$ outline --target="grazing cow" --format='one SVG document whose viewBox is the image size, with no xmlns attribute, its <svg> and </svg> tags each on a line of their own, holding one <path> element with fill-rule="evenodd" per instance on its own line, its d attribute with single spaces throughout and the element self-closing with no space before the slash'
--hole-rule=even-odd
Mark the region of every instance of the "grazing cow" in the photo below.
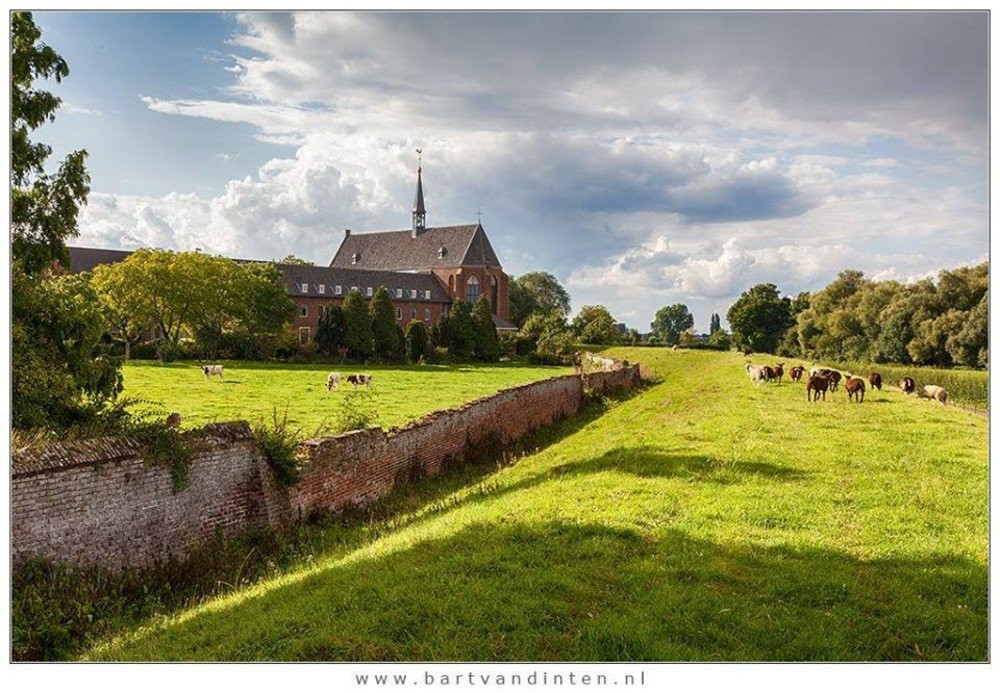
<svg viewBox="0 0 1000 693">
<path fill-rule="evenodd" d="M 770 382 L 776 378 L 776 374 L 775 369 L 767 365 L 762 366 L 764 377 L 765 382 Z"/>
<path fill-rule="evenodd" d="M 367 388 L 371 386 L 372 378 L 371 374 L 351 374 L 346 377 L 347 382 L 354 386 L 356 388 L 363 385 Z"/>
<path fill-rule="evenodd" d="M 862 403 L 864 399 L 866 389 L 865 382 L 862 378 L 855 377 L 850 374 L 846 374 L 845 379 L 845 389 L 847 393 L 849 402 L 853 399 L 858 403 Z"/>
<path fill-rule="evenodd" d="M 822 398 L 825 402 L 825 396 L 829 386 L 829 381 L 826 377 L 819 375 L 810 375 L 807 382 L 807 401 L 818 401 L 822 393 Z"/>
<path fill-rule="evenodd" d="M 921 390 L 917 392 L 918 397 L 923 398 L 938 400 L 942 405 L 946 404 L 948 397 L 948 392 L 942 387 L 934 385 L 925 385 Z"/>
<path fill-rule="evenodd" d="M 781 383 L 784 374 L 783 363 L 778 363 L 774 368 L 774 375 L 779 384 Z"/>
<path fill-rule="evenodd" d="M 868 377 L 868 381 L 872 388 L 880 390 L 882 389 L 882 376 L 876 372 L 872 372 Z"/>
<path fill-rule="evenodd" d="M 326 388 L 328 392 L 335 387 L 335 388 L 339 390 L 340 378 L 340 373 L 336 372 L 332 372 L 328 374 L 326 382 Z"/>
<path fill-rule="evenodd" d="M 223 365 L 202 365 L 201 368 L 203 371 L 205 378 L 208 379 L 213 375 L 217 375 L 220 381 L 224 380 L 223 379 Z"/>
<path fill-rule="evenodd" d="M 750 377 L 752 382 L 756 385 L 766 381 L 766 366 L 754 365 L 748 362 L 745 366 L 745 368 Z"/>
<path fill-rule="evenodd" d="M 908 376 L 902 379 L 899 384 L 900 388 L 904 393 L 908 395 L 913 393 L 915 389 L 915 380 Z"/>
<path fill-rule="evenodd" d="M 791 368 L 789 372 L 790 378 L 795 382 L 799 382 L 805 370 L 804 366 L 796 365 Z"/>
<path fill-rule="evenodd" d="M 754 354 L 754 352 L 750 349 L 748 348 L 743 351 L 743 356 L 748 357 Z"/>
</svg>

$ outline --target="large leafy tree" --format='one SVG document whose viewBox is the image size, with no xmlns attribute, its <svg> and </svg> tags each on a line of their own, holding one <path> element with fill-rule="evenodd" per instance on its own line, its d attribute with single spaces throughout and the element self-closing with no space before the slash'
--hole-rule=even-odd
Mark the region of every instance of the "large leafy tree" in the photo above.
<svg viewBox="0 0 1000 693">
<path fill-rule="evenodd" d="M 479 297 L 474 306 L 472 314 L 475 330 L 475 341 L 474 354 L 477 359 L 493 363 L 499 359 L 500 350 L 499 341 L 491 307 L 485 294 Z"/>
<path fill-rule="evenodd" d="M 589 344 L 615 344 L 623 340 L 623 335 L 619 328 L 617 323 L 606 307 L 602 305 L 595 305 L 591 306 L 584 306 L 572 321 L 571 328 L 574 335 L 583 342 Z"/>
<path fill-rule="evenodd" d="M 43 143 L 30 141 L 30 132 L 53 119 L 61 100 L 51 93 L 34 87 L 35 80 L 50 79 L 59 82 L 70 73 L 66 62 L 49 46 L 41 42 L 41 33 L 29 12 L 14 12 L 11 18 L 11 238 L 13 257 L 29 275 L 44 271 L 56 260 L 67 266 L 66 240 L 77 235 L 78 208 L 86 203 L 90 179 L 85 167 L 86 150 L 78 150 L 67 155 L 55 172 L 47 172 L 45 167 L 52 148 Z"/>
<path fill-rule="evenodd" d="M 89 191 L 89 179 L 84 164 L 86 153 L 83 149 L 67 156 L 54 173 L 45 171 L 51 147 L 30 139 L 31 131 L 52 120 L 61 101 L 54 95 L 34 87 L 37 79 L 60 81 L 69 74 L 67 63 L 50 47 L 44 44 L 30 13 L 16 12 L 11 15 L 11 206 L 11 320 L 12 426 L 16 428 L 61 428 L 95 415 L 121 391 L 120 360 L 100 355 L 99 344 L 108 327 L 106 316 L 86 276 L 47 277 L 54 261 L 69 265 L 65 241 L 77 234 L 78 211 Z"/>
<path fill-rule="evenodd" d="M 773 284 L 768 283 L 756 285 L 743 293 L 729 309 L 727 313 L 727 319 L 732 331 L 732 336 L 737 346 L 763 352 L 771 352 L 775 351 L 784 333 L 792 325 L 792 320 L 789 300 L 780 296 L 777 287 Z"/>
<path fill-rule="evenodd" d="M 399 349 L 399 343 L 393 303 L 388 290 L 385 286 L 381 286 L 375 292 L 370 302 L 369 306 L 374 353 L 377 357 L 386 359 L 394 356 Z"/>
<path fill-rule="evenodd" d="M 667 344 L 677 344 L 681 334 L 694 326 L 694 319 L 686 305 L 678 303 L 660 308 L 656 313 L 651 324 L 651 330 L 656 337 Z M 713 317 L 718 321 L 718 316 L 713 313 Z"/>
<path fill-rule="evenodd" d="M 979 303 L 966 314 L 964 323 L 956 333 L 948 337 L 946 341 L 946 347 L 949 353 L 956 362 L 970 366 L 984 368 L 988 366 L 988 293 L 984 293 Z"/>
<path fill-rule="evenodd" d="M 558 309 L 563 315 L 568 315 L 570 310 L 570 296 L 553 275 L 546 272 L 530 272 L 511 280 L 509 287 L 510 318 L 518 327 L 522 326 L 529 316 L 537 312 L 547 312 Z"/>
</svg>

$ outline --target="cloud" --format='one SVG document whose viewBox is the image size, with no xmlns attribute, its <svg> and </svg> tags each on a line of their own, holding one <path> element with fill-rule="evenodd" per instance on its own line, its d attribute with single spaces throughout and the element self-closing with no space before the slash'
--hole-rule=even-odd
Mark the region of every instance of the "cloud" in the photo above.
<svg viewBox="0 0 1000 693">
<path fill-rule="evenodd" d="M 228 84 L 216 94 L 143 95 L 142 104 L 159 115 L 249 126 L 255 138 L 288 149 L 210 197 L 179 195 L 148 197 L 94 194 L 81 219 L 81 242 L 104 245 L 196 247 L 248 257 L 281 257 L 290 252 L 325 263 L 333 253 L 345 227 L 364 231 L 408 226 L 416 147 L 424 148 L 424 179 L 430 224 L 468 223 L 479 208 L 506 269 L 514 274 L 543 267 L 568 281 L 576 303 L 601 302 L 643 325 L 663 300 L 689 300 L 700 310 L 719 310 L 749 284 L 772 280 L 788 292 L 821 286 L 847 265 L 900 276 L 982 255 L 988 239 L 985 183 L 986 157 L 986 20 L 977 13 L 730 13 L 516 14 L 320 12 L 240 14 L 228 42 L 209 61 Z M 931 182 L 905 181 L 900 170 L 936 172 Z"/>
</svg>

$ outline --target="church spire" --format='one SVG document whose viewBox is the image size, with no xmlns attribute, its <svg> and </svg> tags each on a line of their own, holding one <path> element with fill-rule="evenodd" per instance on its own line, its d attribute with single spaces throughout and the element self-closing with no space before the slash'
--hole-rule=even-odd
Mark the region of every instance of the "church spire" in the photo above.
<svg viewBox="0 0 1000 693">
<path fill-rule="evenodd" d="M 422 183 L 422 168 L 421 161 L 422 149 L 417 149 L 418 159 L 418 172 L 416 190 L 412 214 L 412 236 L 415 238 L 422 233 L 425 229 L 426 212 L 424 202 Z"/>
</svg>

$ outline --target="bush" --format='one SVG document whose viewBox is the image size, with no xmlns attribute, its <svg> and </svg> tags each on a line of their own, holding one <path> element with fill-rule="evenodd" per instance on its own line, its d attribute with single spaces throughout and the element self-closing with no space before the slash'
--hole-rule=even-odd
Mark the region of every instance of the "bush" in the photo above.
<svg viewBox="0 0 1000 693">
<path fill-rule="evenodd" d="M 425 356 L 428 350 L 428 337 L 427 332 L 422 322 L 417 320 L 412 320 L 407 327 L 405 335 L 406 351 L 406 356 L 410 361 L 415 363 Z"/>
<path fill-rule="evenodd" d="M 338 432 L 343 432 L 362 429 L 378 424 L 377 399 L 375 390 L 371 388 L 354 388 L 347 391 L 340 407 L 334 417 L 333 425 Z"/>
<path fill-rule="evenodd" d="M 156 358 L 164 363 L 169 363 L 183 357 L 183 352 L 179 345 L 167 339 L 161 339 L 156 344 Z"/>
<path fill-rule="evenodd" d="M 302 429 L 290 430 L 288 426 L 287 407 L 279 419 L 276 406 L 272 411 L 272 421 L 270 427 L 262 421 L 254 428 L 255 436 L 271 467 L 280 483 L 286 486 L 294 484 L 298 479 L 298 462 L 296 454 Z"/>
</svg>

